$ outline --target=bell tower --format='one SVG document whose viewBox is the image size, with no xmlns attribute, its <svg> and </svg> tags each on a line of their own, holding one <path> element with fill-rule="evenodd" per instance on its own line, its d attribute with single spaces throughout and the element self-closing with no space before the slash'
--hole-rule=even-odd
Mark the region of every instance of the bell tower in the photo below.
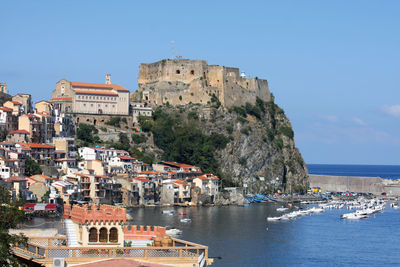
<svg viewBox="0 0 400 267">
<path fill-rule="evenodd" d="M 111 74 L 106 74 L 106 79 L 105 84 L 111 84 Z"/>
</svg>

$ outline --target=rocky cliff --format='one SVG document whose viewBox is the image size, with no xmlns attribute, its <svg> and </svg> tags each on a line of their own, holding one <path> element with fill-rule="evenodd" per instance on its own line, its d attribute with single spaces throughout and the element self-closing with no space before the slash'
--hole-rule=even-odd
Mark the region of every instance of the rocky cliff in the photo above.
<svg viewBox="0 0 400 267">
<path fill-rule="evenodd" d="M 224 108 L 218 103 L 218 99 L 214 99 L 213 103 L 206 105 L 193 104 L 178 106 L 172 106 L 166 105 L 159 107 L 155 113 L 158 118 L 162 112 L 164 120 L 169 120 L 167 124 L 171 127 L 163 132 L 157 131 L 160 127 L 156 119 L 152 129 L 150 124 L 145 126 L 153 133 L 154 143 L 160 148 L 167 148 L 161 158 L 179 161 L 186 159 L 185 163 L 199 165 L 206 170 L 216 170 L 223 179 L 225 185 L 243 186 L 247 184 L 248 192 L 254 193 L 279 190 L 288 192 L 293 191 L 304 191 L 308 185 L 307 168 L 300 153 L 295 145 L 293 131 L 290 123 L 283 110 L 276 105 L 273 101 L 265 102 L 260 99 L 253 105 L 248 103 L 244 106 L 238 107 L 234 106 L 229 109 Z M 176 130 L 182 124 L 186 124 L 194 131 L 201 131 L 204 136 L 214 136 L 217 141 L 210 142 L 210 146 L 214 146 L 213 155 L 216 165 L 206 161 L 208 150 L 207 144 L 199 150 L 194 149 L 182 152 L 195 141 L 189 142 L 195 138 L 181 133 L 183 130 Z M 182 136 L 183 140 L 174 140 L 180 137 L 172 136 L 167 142 L 163 140 L 157 140 L 158 136 L 164 134 L 169 134 L 175 130 Z M 180 145 L 180 142 L 188 143 L 176 153 L 165 143 Z M 205 155 L 196 157 L 190 155 L 186 158 L 174 154 L 197 153 L 205 150 Z M 203 143 L 208 143 L 209 139 L 203 137 Z M 148 123 L 142 121 L 143 125 Z"/>
</svg>

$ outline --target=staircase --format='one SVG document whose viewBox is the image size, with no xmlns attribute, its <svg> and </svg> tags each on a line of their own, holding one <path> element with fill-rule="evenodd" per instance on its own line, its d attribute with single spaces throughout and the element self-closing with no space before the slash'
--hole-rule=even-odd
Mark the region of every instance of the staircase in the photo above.
<svg viewBox="0 0 400 267">
<path fill-rule="evenodd" d="M 70 219 L 65 219 L 65 227 L 67 239 L 67 245 L 70 247 L 78 247 L 78 241 L 77 236 L 76 229 L 72 220 Z"/>
</svg>

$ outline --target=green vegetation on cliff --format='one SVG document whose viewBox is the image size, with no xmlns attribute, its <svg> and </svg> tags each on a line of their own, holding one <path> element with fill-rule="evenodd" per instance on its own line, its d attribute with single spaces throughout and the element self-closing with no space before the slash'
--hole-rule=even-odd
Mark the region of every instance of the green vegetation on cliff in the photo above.
<svg viewBox="0 0 400 267">
<path fill-rule="evenodd" d="M 200 167 L 205 172 L 219 173 L 219 166 L 214 156 L 216 151 L 225 148 L 230 138 L 218 133 L 204 134 L 199 123 L 197 114 L 193 112 L 189 112 L 189 120 L 185 121 L 179 116 L 173 116 L 159 108 L 154 113 L 152 120 L 140 116 L 139 120 L 143 131 L 151 131 L 154 137 L 154 141 L 158 148 L 162 149 L 164 152 L 161 159 L 196 165 Z"/>
</svg>

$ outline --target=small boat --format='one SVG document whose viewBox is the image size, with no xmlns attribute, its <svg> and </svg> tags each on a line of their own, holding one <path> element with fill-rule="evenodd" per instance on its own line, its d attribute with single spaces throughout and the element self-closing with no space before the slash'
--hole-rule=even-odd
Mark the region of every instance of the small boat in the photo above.
<svg viewBox="0 0 400 267">
<path fill-rule="evenodd" d="M 277 221 L 281 219 L 281 217 L 269 217 L 268 216 L 267 221 Z"/>
<path fill-rule="evenodd" d="M 190 223 L 191 221 L 191 219 L 189 218 L 184 218 L 180 219 L 181 222 L 186 223 Z"/>
<path fill-rule="evenodd" d="M 284 212 L 284 211 L 288 210 L 288 208 L 282 207 L 275 209 L 280 212 Z"/>
<path fill-rule="evenodd" d="M 354 213 L 347 213 L 349 214 L 344 214 L 340 217 L 343 219 L 356 220 L 360 219 L 365 218 L 368 216 L 366 215 Z"/>
<path fill-rule="evenodd" d="M 187 213 L 185 212 L 179 212 L 179 215 L 187 215 Z"/>
<path fill-rule="evenodd" d="M 182 234 L 182 230 L 180 230 L 176 228 L 173 228 L 166 230 L 166 234 L 171 236 L 175 236 L 180 235 Z"/>
<path fill-rule="evenodd" d="M 174 214 L 174 210 L 163 210 L 162 213 L 165 214 L 171 215 Z"/>
</svg>

